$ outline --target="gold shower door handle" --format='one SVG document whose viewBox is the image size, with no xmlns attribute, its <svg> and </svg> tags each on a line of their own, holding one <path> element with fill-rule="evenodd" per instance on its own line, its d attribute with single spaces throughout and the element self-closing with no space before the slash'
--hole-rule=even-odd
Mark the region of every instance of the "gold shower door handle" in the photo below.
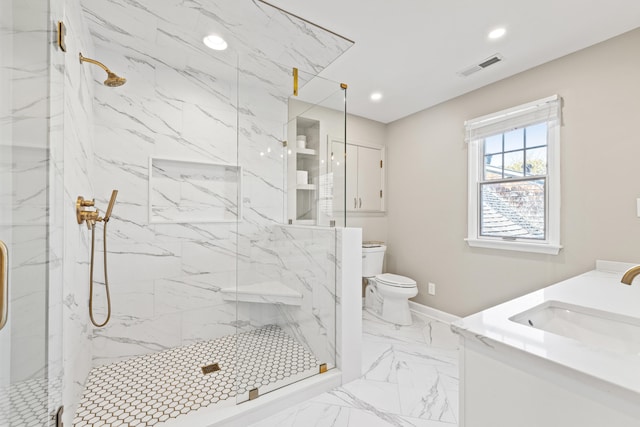
<svg viewBox="0 0 640 427">
<path fill-rule="evenodd" d="M 8 287 L 8 253 L 6 245 L 0 239 L 0 331 L 6 325 L 8 317 L 8 306 L 9 302 Z"/>
</svg>

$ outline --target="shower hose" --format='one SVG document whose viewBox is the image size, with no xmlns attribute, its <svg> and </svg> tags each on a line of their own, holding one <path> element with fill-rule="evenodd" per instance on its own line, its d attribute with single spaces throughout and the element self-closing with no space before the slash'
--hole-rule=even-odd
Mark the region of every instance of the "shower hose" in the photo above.
<svg viewBox="0 0 640 427">
<path fill-rule="evenodd" d="M 111 315 L 111 304 L 107 270 L 107 236 L 106 232 L 108 219 L 104 220 L 103 231 L 104 259 L 104 275 L 107 305 L 107 316 L 103 323 L 100 324 L 96 322 L 93 312 L 93 286 L 94 282 L 93 280 L 95 241 L 95 231 L 96 225 L 94 222 L 91 227 L 92 231 L 91 257 L 90 270 L 90 288 L 89 311 L 90 319 L 93 325 L 97 327 L 103 327 L 109 322 Z"/>
</svg>

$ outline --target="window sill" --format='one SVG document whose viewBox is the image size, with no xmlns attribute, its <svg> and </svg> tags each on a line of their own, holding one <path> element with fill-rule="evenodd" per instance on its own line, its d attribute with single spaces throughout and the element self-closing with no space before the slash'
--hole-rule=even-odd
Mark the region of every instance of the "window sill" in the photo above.
<svg viewBox="0 0 640 427">
<path fill-rule="evenodd" d="M 464 239 L 470 247 L 477 247 L 493 249 L 507 250 L 523 252 L 540 253 L 544 254 L 557 255 L 562 247 L 561 245 L 550 244 L 548 243 L 543 244 L 537 243 L 527 243 L 514 241 L 494 240 L 484 240 L 469 238 Z"/>
</svg>

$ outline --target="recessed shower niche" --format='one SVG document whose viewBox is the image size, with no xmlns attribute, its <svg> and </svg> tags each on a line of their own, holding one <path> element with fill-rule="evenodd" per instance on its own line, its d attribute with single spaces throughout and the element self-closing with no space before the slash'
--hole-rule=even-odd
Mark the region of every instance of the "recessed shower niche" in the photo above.
<svg viewBox="0 0 640 427">
<path fill-rule="evenodd" d="M 149 158 L 149 223 L 192 223 L 215 222 L 236 222 L 242 219 L 241 203 L 242 170 L 240 166 L 207 162 L 154 157 Z"/>
</svg>

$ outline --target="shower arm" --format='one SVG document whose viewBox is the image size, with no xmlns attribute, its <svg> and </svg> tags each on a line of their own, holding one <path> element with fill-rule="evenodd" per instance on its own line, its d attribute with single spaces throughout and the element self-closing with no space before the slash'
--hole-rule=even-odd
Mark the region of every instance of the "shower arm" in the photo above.
<svg viewBox="0 0 640 427">
<path fill-rule="evenodd" d="M 107 78 L 104 82 L 104 85 L 110 87 L 117 87 L 121 86 L 127 82 L 126 78 L 121 77 L 114 73 L 107 67 L 102 63 L 96 60 L 89 58 L 84 57 L 80 52 L 79 57 L 80 63 L 87 62 L 98 66 L 104 70 L 107 74 Z"/>
<path fill-rule="evenodd" d="M 110 69 L 100 62 L 96 60 L 89 58 L 83 56 L 82 53 L 79 53 L 79 57 L 80 63 L 84 62 L 88 62 L 97 65 L 102 68 L 102 69 L 108 73 L 113 73 Z"/>
</svg>

